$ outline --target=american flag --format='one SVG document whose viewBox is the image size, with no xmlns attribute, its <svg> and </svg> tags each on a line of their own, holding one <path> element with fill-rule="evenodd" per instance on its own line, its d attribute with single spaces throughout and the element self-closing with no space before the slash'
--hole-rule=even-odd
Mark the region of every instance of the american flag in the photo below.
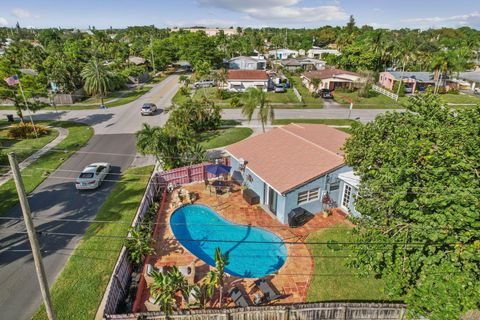
<svg viewBox="0 0 480 320">
<path fill-rule="evenodd" d="M 4 79 L 9 86 L 11 86 L 19 84 L 19 79 L 17 75 L 13 75 L 13 76 L 8 77 Z"/>
</svg>

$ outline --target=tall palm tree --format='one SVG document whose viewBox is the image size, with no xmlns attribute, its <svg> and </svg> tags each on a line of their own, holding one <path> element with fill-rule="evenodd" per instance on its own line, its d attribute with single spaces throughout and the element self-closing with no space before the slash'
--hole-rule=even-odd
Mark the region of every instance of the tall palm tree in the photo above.
<svg viewBox="0 0 480 320">
<path fill-rule="evenodd" d="M 143 123 L 141 131 L 136 132 L 136 142 L 137 150 L 142 154 L 151 154 L 155 156 L 157 161 L 161 161 L 160 157 L 161 155 L 160 148 L 161 146 L 158 139 L 161 135 L 161 127 L 155 126 L 151 126 L 147 123 Z"/>
<path fill-rule="evenodd" d="M 248 121 L 251 121 L 256 110 L 258 107 L 258 112 L 257 114 L 258 118 L 261 122 L 263 132 L 265 132 L 265 124 L 269 121 L 267 120 L 274 121 L 274 110 L 270 102 L 267 98 L 267 94 L 262 89 L 256 88 L 249 88 L 246 92 L 243 101 L 242 111 L 243 115 L 247 117 Z"/>
<path fill-rule="evenodd" d="M 101 99 L 101 104 L 104 105 L 104 98 L 107 93 L 111 88 L 111 78 L 109 73 L 107 69 L 103 65 L 99 64 L 97 59 L 93 59 L 87 63 L 81 71 L 81 75 L 84 81 L 84 88 L 87 94 L 92 95 L 99 96 Z"/>
</svg>

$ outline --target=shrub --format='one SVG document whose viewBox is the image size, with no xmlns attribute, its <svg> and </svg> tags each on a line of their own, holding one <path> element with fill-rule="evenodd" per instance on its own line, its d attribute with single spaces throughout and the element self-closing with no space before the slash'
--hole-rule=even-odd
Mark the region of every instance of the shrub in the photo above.
<svg viewBox="0 0 480 320">
<path fill-rule="evenodd" d="M 38 136 L 42 136 L 47 134 L 51 131 L 49 129 L 41 125 L 36 124 L 34 129 L 32 123 L 28 122 L 13 124 L 8 130 L 7 137 L 15 139 L 28 139 L 36 137 L 35 130 Z"/>
<path fill-rule="evenodd" d="M 190 93 L 190 91 L 188 87 L 183 86 L 183 87 L 180 88 L 180 94 L 184 96 L 188 96 Z"/>
<path fill-rule="evenodd" d="M 240 99 L 238 98 L 240 97 L 234 96 L 230 101 L 230 106 L 234 108 L 241 107 L 242 105 L 242 103 Z"/>
<path fill-rule="evenodd" d="M 460 93 L 458 89 L 454 88 L 452 88 L 448 90 L 447 93 L 452 94 L 458 95 Z"/>
</svg>

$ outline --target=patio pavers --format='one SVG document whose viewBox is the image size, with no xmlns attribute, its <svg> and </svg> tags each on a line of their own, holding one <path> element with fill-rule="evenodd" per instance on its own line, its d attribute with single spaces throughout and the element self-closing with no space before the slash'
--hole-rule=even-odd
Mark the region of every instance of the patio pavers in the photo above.
<svg viewBox="0 0 480 320">
<path fill-rule="evenodd" d="M 230 194 L 218 197 L 206 191 L 204 183 L 198 183 L 185 186 L 183 188 L 198 194 L 199 198 L 195 203 L 209 206 L 227 220 L 238 224 L 249 225 L 265 228 L 281 237 L 284 241 L 295 242 L 286 244 L 288 252 L 288 257 L 284 265 L 275 273 L 267 276 L 275 287 L 279 290 L 283 298 L 272 303 L 292 303 L 305 302 L 308 288 L 314 268 L 313 259 L 308 248 L 303 242 L 311 232 L 343 222 L 345 215 L 339 210 L 335 210 L 331 216 L 325 218 L 319 213 L 304 226 L 292 229 L 282 224 L 259 206 L 251 206 L 246 203 L 238 187 Z M 158 266 L 186 266 L 194 262 L 196 267 L 195 281 L 200 282 L 209 271 L 211 267 L 186 250 L 175 238 L 169 224 L 170 216 L 176 208 L 169 208 L 169 200 L 168 198 L 165 212 L 160 213 L 157 220 L 158 225 L 158 237 L 156 241 L 155 255 L 149 257 L 147 261 Z M 233 286 L 237 286 L 249 295 L 253 302 L 255 292 L 254 279 L 229 276 L 226 282 L 226 291 Z M 144 303 L 149 297 L 149 289 L 145 288 L 142 294 L 142 301 L 141 305 L 142 311 L 146 311 Z"/>
</svg>

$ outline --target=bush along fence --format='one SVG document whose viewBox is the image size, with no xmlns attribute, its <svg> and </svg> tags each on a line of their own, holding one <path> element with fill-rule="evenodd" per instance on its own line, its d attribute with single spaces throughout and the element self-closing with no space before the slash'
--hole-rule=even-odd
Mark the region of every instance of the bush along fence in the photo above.
<svg viewBox="0 0 480 320">
<path fill-rule="evenodd" d="M 106 319 L 131 320 L 141 319 L 158 320 L 178 319 L 187 320 L 295 320 L 353 320 L 362 319 L 366 320 L 370 319 L 383 320 L 401 320 L 405 319 L 406 308 L 404 304 L 388 303 L 349 303 L 334 302 L 330 303 L 313 303 L 282 305 L 239 308 L 195 310 L 175 312 L 167 317 L 163 312 L 152 312 L 117 315 L 108 315 Z"/>
<path fill-rule="evenodd" d="M 144 244 L 150 242 L 150 238 L 157 239 L 160 225 L 151 223 L 155 220 L 155 215 L 158 213 L 157 217 L 164 212 L 167 195 L 168 186 L 174 187 L 186 184 L 203 181 L 216 176 L 206 172 L 206 166 L 211 163 L 202 163 L 199 164 L 183 167 L 161 172 L 154 172 L 150 179 L 141 202 L 132 223 L 132 227 L 129 236 L 132 240 L 136 237 L 143 237 L 142 241 L 136 241 Z M 127 239 L 127 246 L 123 246 L 108 285 L 102 301 L 98 310 L 96 318 L 100 319 L 104 318 L 104 314 L 114 314 L 121 311 L 138 310 L 138 306 L 134 304 L 130 305 L 129 301 L 133 300 L 137 302 L 141 300 L 137 295 L 140 295 L 146 285 L 142 270 L 142 265 L 140 261 L 146 255 L 147 264 L 150 258 L 148 248 L 135 248 L 135 252 L 127 249 L 128 243 Z M 228 165 L 228 158 L 216 159 L 216 162 Z M 153 237 L 151 232 L 153 229 Z"/>
</svg>

